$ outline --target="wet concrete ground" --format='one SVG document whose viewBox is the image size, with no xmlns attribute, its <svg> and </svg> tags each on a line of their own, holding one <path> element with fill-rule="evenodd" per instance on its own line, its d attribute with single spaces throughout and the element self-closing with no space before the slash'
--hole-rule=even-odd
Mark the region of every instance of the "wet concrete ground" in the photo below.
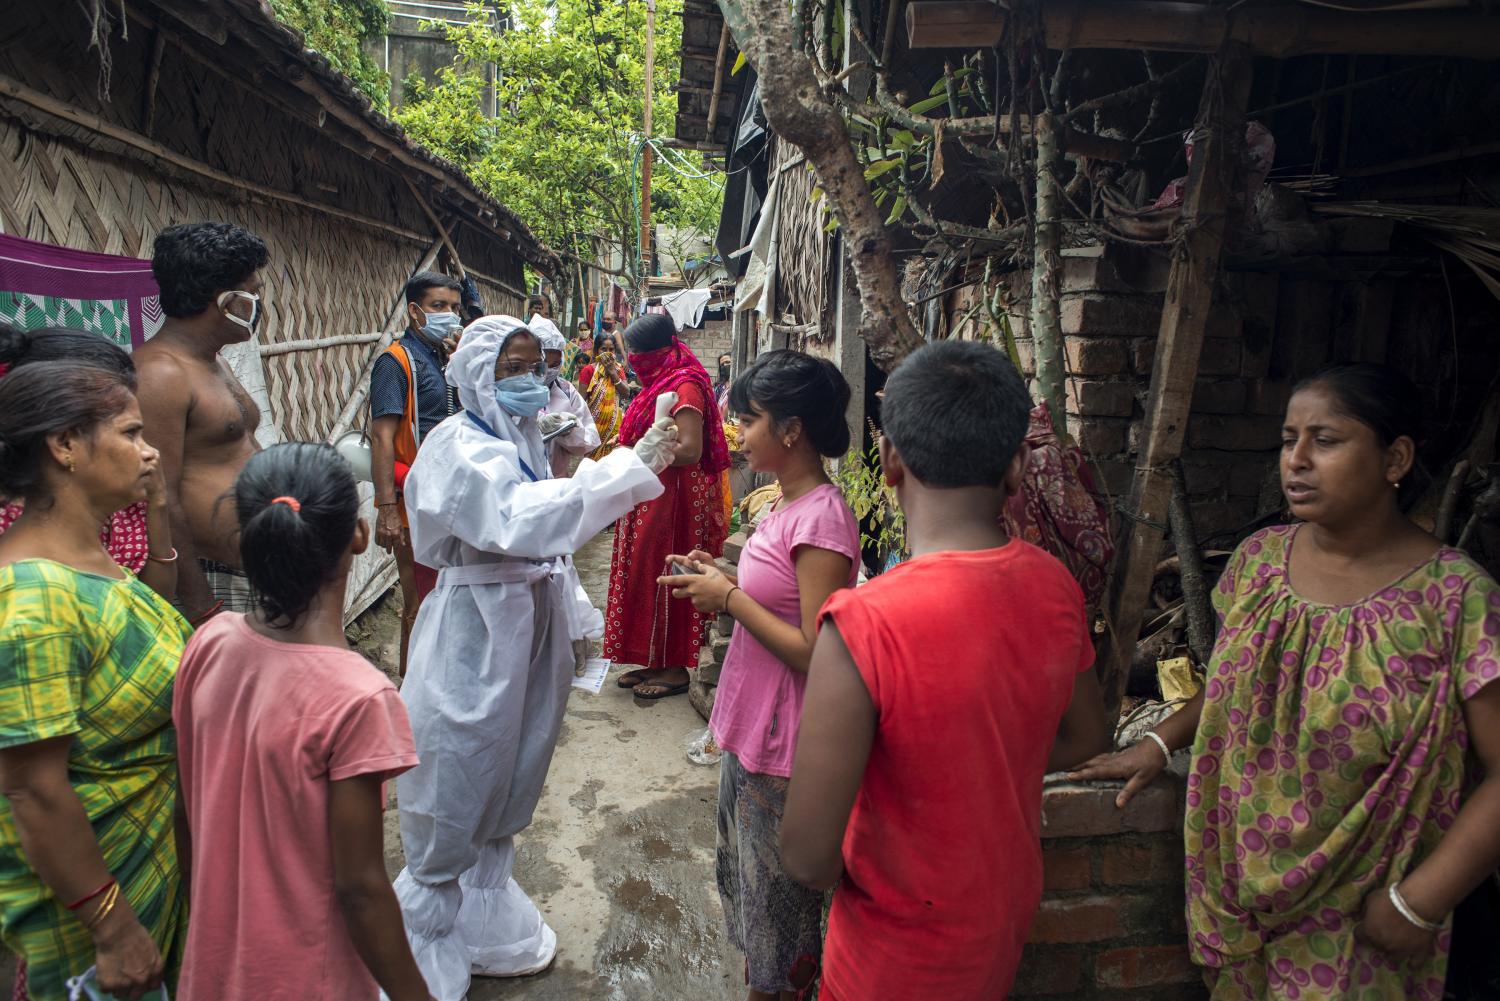
<svg viewBox="0 0 1500 1001">
<path fill-rule="evenodd" d="M 609 1001 L 724 1001 L 743 996 L 743 960 L 727 942 L 714 877 L 715 811 L 718 769 L 692 765 L 685 756 L 686 742 L 703 731 L 703 722 L 683 696 L 641 707 L 612 681 L 617 668 L 598 697 L 575 689 L 533 826 L 518 837 L 516 879 L 536 902 L 560 939 L 557 960 L 547 973 L 519 980 L 474 979 L 469 1001 L 605 999 Z M 585 587 L 598 607 L 604 606 L 612 536 L 605 534 L 586 546 L 575 558 Z M 387 813 L 387 859 L 393 876 L 402 865 L 395 811 Z M 360 645 L 389 664 L 389 642 L 373 635 Z"/>
</svg>

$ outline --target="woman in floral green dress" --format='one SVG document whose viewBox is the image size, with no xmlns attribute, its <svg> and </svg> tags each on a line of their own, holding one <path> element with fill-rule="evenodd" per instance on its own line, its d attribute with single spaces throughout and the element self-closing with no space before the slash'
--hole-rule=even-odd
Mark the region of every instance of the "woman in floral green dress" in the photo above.
<svg viewBox="0 0 1500 1001">
<path fill-rule="evenodd" d="M 1287 409 L 1281 457 L 1281 484 L 1298 523 L 1251 535 L 1236 551 L 1213 596 L 1221 621 L 1204 691 L 1135 747 L 1090 761 L 1077 778 L 1127 778 L 1120 805 L 1163 769 L 1166 750 L 1192 745 L 1186 823 L 1188 925 L 1193 958 L 1207 969 L 1215 1000 L 1442 999 L 1451 937 L 1451 912 L 1500 862 L 1500 684 L 1500 587 L 1465 554 L 1442 544 L 1402 516 L 1396 498 L 1414 462 L 1419 395 L 1404 377 L 1375 365 L 1334 368 L 1298 387 Z M 1465 780 L 1469 751 L 1479 766 Z"/>
</svg>

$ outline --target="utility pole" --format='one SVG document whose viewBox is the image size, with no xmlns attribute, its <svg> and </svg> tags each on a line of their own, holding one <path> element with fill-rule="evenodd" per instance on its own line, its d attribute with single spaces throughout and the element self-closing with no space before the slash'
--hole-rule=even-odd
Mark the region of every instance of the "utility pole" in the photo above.
<svg viewBox="0 0 1500 1001">
<path fill-rule="evenodd" d="M 642 152 L 641 222 L 640 289 L 643 299 L 648 289 L 648 277 L 651 271 L 651 186 L 653 151 L 650 142 L 652 135 L 652 108 L 654 85 L 654 54 L 655 0 L 646 0 L 647 18 L 644 111 L 643 119 L 644 145 Z"/>
</svg>

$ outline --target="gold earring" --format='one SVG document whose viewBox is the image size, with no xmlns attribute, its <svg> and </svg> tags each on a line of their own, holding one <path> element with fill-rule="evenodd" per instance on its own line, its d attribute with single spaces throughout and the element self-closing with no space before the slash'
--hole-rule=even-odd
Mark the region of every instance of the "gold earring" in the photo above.
<svg viewBox="0 0 1500 1001">
<path fill-rule="evenodd" d="M 68 469 L 70 473 L 76 472 L 76 467 L 74 459 L 70 456 L 68 458 Z"/>
</svg>

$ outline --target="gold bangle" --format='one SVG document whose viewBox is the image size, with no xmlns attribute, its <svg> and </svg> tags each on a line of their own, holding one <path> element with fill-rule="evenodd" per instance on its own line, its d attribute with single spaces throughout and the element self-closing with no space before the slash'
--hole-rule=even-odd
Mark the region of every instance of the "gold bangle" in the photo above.
<svg viewBox="0 0 1500 1001">
<path fill-rule="evenodd" d="M 94 913 L 85 923 L 86 930 L 92 932 L 105 920 L 115 907 L 121 895 L 120 884 L 116 882 Z"/>
</svg>

